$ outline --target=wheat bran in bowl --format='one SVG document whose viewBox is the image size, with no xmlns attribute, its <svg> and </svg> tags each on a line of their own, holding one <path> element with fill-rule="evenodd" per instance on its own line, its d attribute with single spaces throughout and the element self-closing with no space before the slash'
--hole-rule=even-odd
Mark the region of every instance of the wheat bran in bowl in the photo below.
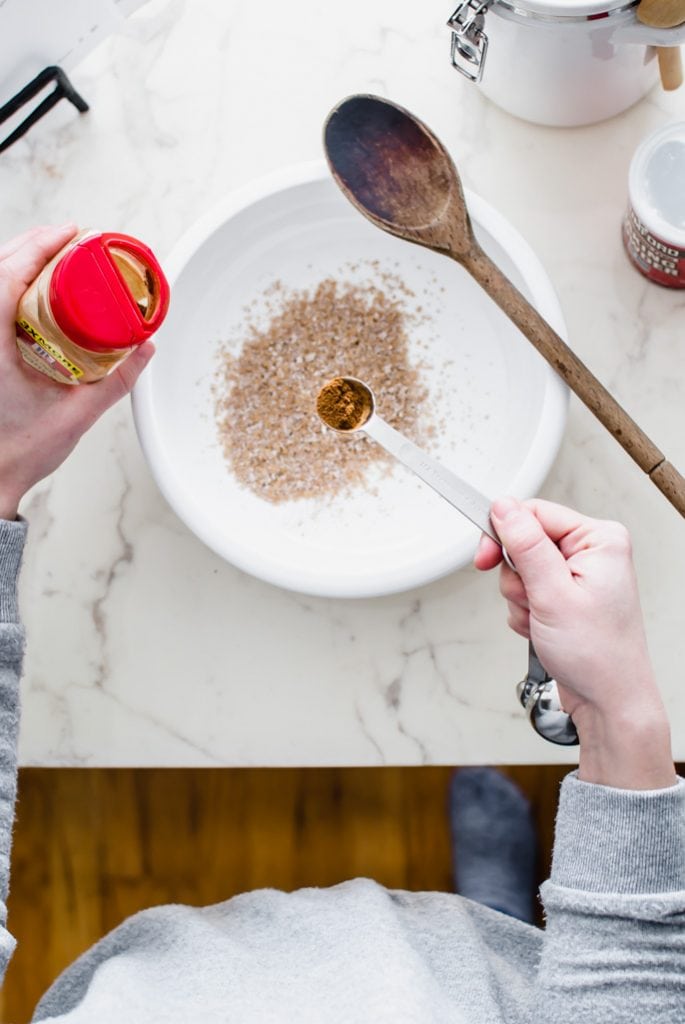
<svg viewBox="0 0 685 1024">
<path fill-rule="evenodd" d="M 376 394 L 382 417 L 417 443 L 424 443 L 430 430 L 423 405 L 428 392 L 421 378 L 421 365 L 411 364 L 408 333 L 421 319 L 421 309 L 410 311 L 406 302 L 414 296 L 397 276 L 383 271 L 379 283 L 356 284 L 330 276 L 310 289 L 288 289 L 277 282 L 266 296 L 266 321 L 248 308 L 240 339 L 231 339 L 221 347 L 215 386 L 215 412 L 221 446 L 229 469 L 240 483 L 269 502 L 331 497 L 367 483 L 370 466 L 392 467 L 389 455 L 363 435 L 341 437 L 322 425 L 316 413 L 316 397 L 323 384 L 337 376 L 353 376 L 366 382 Z"/>
</svg>

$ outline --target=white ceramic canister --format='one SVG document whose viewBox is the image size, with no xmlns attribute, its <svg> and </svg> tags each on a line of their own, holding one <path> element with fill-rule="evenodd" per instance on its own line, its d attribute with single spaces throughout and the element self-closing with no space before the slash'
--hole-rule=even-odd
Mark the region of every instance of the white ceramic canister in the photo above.
<svg viewBox="0 0 685 1024">
<path fill-rule="evenodd" d="M 476 83 L 492 101 L 510 113 L 529 121 L 552 126 L 575 126 L 604 120 L 628 108 L 645 95 L 658 79 L 658 65 L 655 46 L 676 46 L 685 40 L 685 24 L 671 29 L 653 29 L 636 21 L 637 2 L 622 0 L 462 0 L 447 24 L 452 32 L 452 61 L 457 70 Z"/>
<path fill-rule="evenodd" d="M 629 177 L 629 203 L 623 226 L 623 241 L 629 257 L 638 270 L 649 279 L 667 287 L 685 288 L 685 121 L 666 125 L 645 139 L 637 149 L 631 163 Z"/>
</svg>

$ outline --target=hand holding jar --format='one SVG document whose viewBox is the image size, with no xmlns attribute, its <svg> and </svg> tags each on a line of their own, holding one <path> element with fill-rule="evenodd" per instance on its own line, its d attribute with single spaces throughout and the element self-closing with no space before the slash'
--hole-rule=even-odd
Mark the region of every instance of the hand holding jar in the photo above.
<svg viewBox="0 0 685 1024">
<path fill-rule="evenodd" d="M 152 336 L 164 320 L 169 306 L 169 287 L 159 264 L 148 247 L 129 235 L 111 232 L 82 231 L 69 241 L 40 272 L 21 297 L 17 313 L 17 343 L 23 358 L 28 364 L 59 383 L 71 386 L 99 381 L 126 359 L 133 350 Z"/>
<path fill-rule="evenodd" d="M 77 234 L 75 225 L 35 228 L 0 246 L 0 357 L 3 363 L 0 378 L 0 435 L 3 441 L 0 451 L 0 518 L 15 519 L 21 498 L 29 488 L 55 470 L 73 449 L 81 436 L 110 406 L 130 392 L 138 377 L 154 353 L 154 346 L 148 340 L 132 350 L 125 360 L 95 386 L 66 387 L 27 365 L 18 351 L 15 320 L 21 298 L 43 269 Z"/>
</svg>

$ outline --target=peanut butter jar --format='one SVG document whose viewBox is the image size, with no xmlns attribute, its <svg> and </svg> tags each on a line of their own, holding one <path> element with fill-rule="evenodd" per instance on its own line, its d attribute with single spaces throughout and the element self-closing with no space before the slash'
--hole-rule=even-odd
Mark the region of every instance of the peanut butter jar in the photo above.
<svg viewBox="0 0 685 1024">
<path fill-rule="evenodd" d="M 17 314 L 17 344 L 24 361 L 60 384 L 77 385 L 100 380 L 126 359 L 133 350 L 152 336 L 166 317 L 170 296 L 168 283 L 157 260 L 149 248 L 132 236 L 111 232 L 82 231 L 73 238 L 46 266 L 20 299 Z"/>
</svg>

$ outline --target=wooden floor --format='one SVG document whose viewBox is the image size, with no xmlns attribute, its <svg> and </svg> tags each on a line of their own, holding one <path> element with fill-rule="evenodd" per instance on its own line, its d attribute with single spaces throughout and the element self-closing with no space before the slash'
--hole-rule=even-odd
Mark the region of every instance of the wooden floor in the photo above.
<svg viewBox="0 0 685 1024">
<path fill-rule="evenodd" d="M 116 770 L 26 769 L 20 773 L 19 802 L 13 849 L 9 925 L 19 944 L 2 990 L 2 1024 L 26 1024 L 39 997 L 67 964 L 130 913 L 154 904 L 179 902 L 202 905 L 226 899 L 234 893 L 269 885 L 288 890 L 309 885 L 326 886 L 354 876 L 369 876 L 389 886 L 414 890 L 451 890 L 452 883 L 446 797 L 451 769 Z M 559 781 L 568 769 L 523 767 L 506 770 L 530 796 L 538 823 L 541 849 L 540 876 L 547 874 Z"/>
</svg>

